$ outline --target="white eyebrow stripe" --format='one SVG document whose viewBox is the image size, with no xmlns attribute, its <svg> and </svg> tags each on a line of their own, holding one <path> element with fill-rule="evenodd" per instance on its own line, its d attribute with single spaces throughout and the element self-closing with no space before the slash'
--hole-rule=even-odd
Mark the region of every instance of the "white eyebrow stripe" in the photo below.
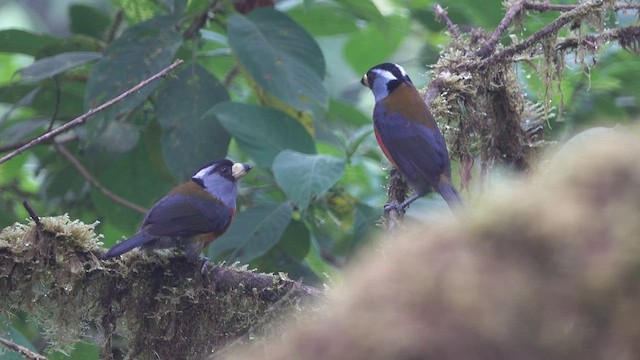
<svg viewBox="0 0 640 360">
<path fill-rule="evenodd" d="M 211 166 L 207 167 L 206 167 L 198 171 L 194 176 L 195 178 L 202 179 L 206 176 L 207 172 L 211 169 Z"/>
</svg>

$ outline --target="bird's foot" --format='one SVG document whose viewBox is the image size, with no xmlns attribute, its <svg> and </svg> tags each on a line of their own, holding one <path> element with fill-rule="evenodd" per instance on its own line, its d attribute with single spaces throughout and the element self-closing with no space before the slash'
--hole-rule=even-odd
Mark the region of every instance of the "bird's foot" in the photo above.
<svg viewBox="0 0 640 360">
<path fill-rule="evenodd" d="M 384 207 L 384 212 L 387 213 L 393 210 L 394 210 L 400 213 L 404 214 L 405 212 L 406 205 L 402 204 L 394 203 L 386 203 Z"/>
<path fill-rule="evenodd" d="M 205 273 L 205 271 L 208 265 L 212 263 L 208 257 L 204 257 L 202 258 L 203 262 L 202 265 L 200 269 L 200 273 L 204 275 Z"/>
</svg>

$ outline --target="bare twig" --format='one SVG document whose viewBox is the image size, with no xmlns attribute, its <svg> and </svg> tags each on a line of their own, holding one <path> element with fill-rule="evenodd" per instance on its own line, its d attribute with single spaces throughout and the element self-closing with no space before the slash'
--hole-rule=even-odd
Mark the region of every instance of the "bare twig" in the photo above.
<svg viewBox="0 0 640 360">
<path fill-rule="evenodd" d="M 226 74 L 223 80 L 223 86 L 226 88 L 230 85 L 233 80 L 239 73 L 239 67 L 240 66 L 236 65 Z"/>
<path fill-rule="evenodd" d="M 482 58 L 489 56 L 495 49 L 496 44 L 499 42 L 503 34 L 516 16 L 521 12 L 523 8 L 523 4 L 524 0 L 520 0 L 512 4 L 498 26 L 487 41 L 485 45 L 481 49 L 477 51 L 476 55 Z"/>
<path fill-rule="evenodd" d="M 573 9 L 561 15 L 554 21 L 548 24 L 525 40 L 520 43 L 507 47 L 502 51 L 494 54 L 484 59 L 484 65 L 493 64 L 497 62 L 508 61 L 516 54 L 521 52 L 544 39 L 558 32 L 563 26 L 580 18 L 586 13 L 603 6 L 603 3 L 594 1 L 578 5 Z"/>
<path fill-rule="evenodd" d="M 633 39 L 640 38 L 640 26 L 631 26 L 627 27 L 602 31 L 599 34 L 587 35 L 581 38 L 569 38 L 556 44 L 556 49 L 560 51 L 582 47 L 586 48 L 589 51 L 596 51 L 600 45 L 605 44 L 612 41 L 616 41 L 625 49 L 636 52 L 640 55 L 635 49 L 632 42 L 631 44 L 628 39 Z"/>
<path fill-rule="evenodd" d="M 132 94 L 135 93 L 155 80 L 162 77 L 184 62 L 183 60 L 177 59 L 174 63 L 147 79 L 142 81 L 137 85 L 109 101 L 95 108 L 90 109 L 88 112 L 63 125 L 36 138 L 0 159 L 0 164 L 1 164 L 9 160 L 36 145 L 42 142 L 47 141 L 64 132 L 84 123 L 89 118 L 99 112 L 123 100 Z"/>
<path fill-rule="evenodd" d="M 118 10 L 115 14 L 114 20 L 113 21 L 110 27 L 107 32 L 105 39 L 105 42 L 109 43 L 113 41 L 115 38 L 116 34 L 122 23 L 124 15 L 124 11 L 120 10 Z"/>
<path fill-rule="evenodd" d="M 0 147 L 0 153 L 2 153 L 14 150 L 19 148 L 23 146 L 29 142 L 31 140 L 25 140 L 15 143 Z M 63 138 L 65 139 L 63 140 L 57 140 L 58 143 L 66 143 L 77 140 L 78 139 L 77 135 L 72 135 L 68 137 Z M 46 144 L 50 143 L 50 141 L 45 141 L 40 144 Z"/>
<path fill-rule="evenodd" d="M 215 11 L 219 4 L 219 0 L 214 0 L 210 5 L 199 14 L 195 16 L 194 22 L 183 32 L 183 38 L 188 39 L 193 38 L 198 32 L 201 28 L 205 26 L 210 15 L 210 12 Z"/>
<path fill-rule="evenodd" d="M 23 202 L 23 206 L 26 210 L 34 222 L 38 230 L 40 231 L 44 228 L 41 222 L 39 217 L 35 211 L 26 200 L 24 201 Z"/>
<path fill-rule="evenodd" d="M 554 4 L 546 2 L 528 1 L 524 1 L 523 5 L 525 10 L 535 10 L 541 12 L 556 11 L 560 11 L 564 12 L 573 10 L 575 8 L 580 5 Z M 640 3 L 624 2 L 618 2 L 613 4 L 611 8 L 616 11 L 621 10 L 625 10 L 640 9 Z"/>
<path fill-rule="evenodd" d="M 55 76 L 54 75 L 53 80 L 55 84 L 56 95 L 55 99 L 54 110 L 48 127 L 46 131 L 47 132 L 51 131 L 53 128 L 54 124 L 57 119 L 60 107 L 61 101 L 61 87 L 60 80 L 59 76 Z"/>
<path fill-rule="evenodd" d="M 524 9 L 529 10 L 535 10 L 540 12 L 557 11 L 569 11 L 574 9 L 577 5 L 554 4 L 546 2 L 528 1 L 524 1 L 522 5 L 523 5 Z"/>
<path fill-rule="evenodd" d="M 87 181 L 104 195 L 116 202 L 142 214 L 147 214 L 147 209 L 115 194 L 109 190 L 96 180 L 77 158 L 74 157 L 63 145 L 54 142 L 54 146 L 59 153 L 66 158 Z"/>
<path fill-rule="evenodd" d="M 32 360 L 46 360 L 48 359 L 44 356 L 34 352 L 22 346 L 17 344 L 13 341 L 2 338 L 0 338 L 0 343 L 12 350 L 21 354 L 25 359 Z"/>
<path fill-rule="evenodd" d="M 434 8 L 436 16 L 436 20 L 444 20 L 447 27 L 451 35 L 455 37 L 459 37 L 460 35 L 459 31 L 457 27 L 451 20 L 447 15 L 447 11 L 439 4 L 437 2 L 434 6 Z"/>
</svg>

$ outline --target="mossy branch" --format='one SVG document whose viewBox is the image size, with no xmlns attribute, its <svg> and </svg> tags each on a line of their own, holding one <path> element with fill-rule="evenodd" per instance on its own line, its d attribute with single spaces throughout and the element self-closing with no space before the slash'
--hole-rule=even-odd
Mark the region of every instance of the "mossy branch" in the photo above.
<svg viewBox="0 0 640 360">
<path fill-rule="evenodd" d="M 451 41 L 432 70 L 432 81 L 425 90 L 425 100 L 438 120 L 451 149 L 451 157 L 460 161 L 460 177 L 463 190 L 471 179 L 474 159 L 480 159 L 481 174 L 486 174 L 491 166 L 500 165 L 519 171 L 528 171 L 544 141 L 544 124 L 561 111 L 555 111 L 548 103 L 560 90 L 559 84 L 563 75 L 565 58 L 569 50 L 575 52 L 577 61 L 584 69 L 594 66 L 586 62 L 587 54 L 595 55 L 604 50 L 604 43 L 615 41 L 628 50 L 640 55 L 640 31 L 637 24 L 605 30 L 608 26 L 606 12 L 623 11 L 640 11 L 640 4 L 631 2 L 592 0 L 573 5 L 561 5 L 525 0 L 505 1 L 505 14 L 494 31 L 488 34 L 479 28 L 463 33 L 448 17 L 446 11 L 438 3 L 434 6 L 437 19 L 444 22 L 452 37 Z M 499 43 L 510 32 L 518 37 L 520 33 L 510 30 L 530 12 L 561 12 L 557 17 L 521 41 L 506 46 Z M 532 66 L 531 72 L 543 82 L 543 92 L 538 104 L 527 98 L 514 66 L 518 61 Z"/>
<path fill-rule="evenodd" d="M 103 249 L 100 236 L 93 232 L 95 224 L 85 224 L 65 216 L 40 218 L 42 229 L 38 229 L 33 221 L 28 224 L 15 224 L 0 232 L 0 311 L 4 313 L 27 312 L 35 322 L 41 325 L 52 349 L 65 351 L 78 341 L 88 337 L 101 347 L 101 358 L 111 359 L 113 344 L 129 349 L 128 356 L 136 358 L 199 358 L 250 332 L 254 334 L 268 332 L 275 319 L 301 302 L 323 295 L 322 291 L 291 280 L 284 275 L 257 274 L 242 268 L 208 265 L 204 274 L 181 254 L 132 252 L 117 260 L 103 261 L 99 259 Z"/>
</svg>

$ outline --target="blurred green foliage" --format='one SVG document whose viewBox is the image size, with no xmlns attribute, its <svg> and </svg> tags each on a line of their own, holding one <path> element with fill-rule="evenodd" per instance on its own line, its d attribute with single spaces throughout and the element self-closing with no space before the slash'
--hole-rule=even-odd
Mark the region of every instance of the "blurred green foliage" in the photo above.
<svg viewBox="0 0 640 360">
<path fill-rule="evenodd" d="M 204 163 L 223 156 L 258 165 L 240 184 L 237 217 L 229 232 L 210 247 L 207 255 L 216 261 L 241 262 L 261 271 L 286 272 L 293 278 L 316 284 L 338 268 L 375 232 L 385 198 L 384 184 L 388 167 L 373 138 L 369 118 L 374 99 L 358 82 L 363 71 L 382 61 L 401 62 L 419 86 L 427 81 L 423 76 L 448 39 L 443 23 L 436 22 L 432 0 L 392 0 L 378 3 L 371 0 L 288 1 L 240 15 L 230 2 L 221 2 L 214 8 L 205 0 L 115 0 L 82 5 L 70 2 L 8 3 L 0 6 L 33 19 L 39 18 L 56 30 L 20 24 L 20 28 L 0 29 L 0 149 L 5 153 L 19 144 L 76 117 L 133 86 L 181 57 L 186 63 L 164 80 L 157 81 L 71 132 L 57 137 L 92 175 L 109 190 L 148 209 L 173 186 L 184 181 Z M 89 223 L 99 219 L 107 247 L 135 232 L 144 215 L 119 205 L 89 185 L 77 170 L 48 144 L 42 144 L 0 166 L 0 226 L 4 227 L 27 216 L 20 203 L 27 199 L 41 216 L 68 213 Z M 565 138 L 577 130 L 597 123 L 612 124 L 637 119 L 640 112 L 640 63 L 636 55 L 608 45 L 589 70 L 573 65 L 569 57 L 560 95 L 551 100 L 553 107 L 563 105 L 559 121 L 545 124 L 552 140 Z M 496 1 L 442 1 L 451 19 L 463 29 L 479 26 L 491 32 L 505 13 Z M 541 100 L 545 86 L 528 66 L 519 66 L 522 82 L 531 99 Z M 517 37 L 524 38 L 557 16 L 548 13 L 525 19 Z M 420 199 L 423 208 L 447 208 L 439 198 Z M 53 8 L 66 10 L 66 16 L 53 18 Z M 82 345 L 77 359 L 93 351 Z M 208 13 L 202 27 L 192 27 Z M 620 21 L 634 21 L 623 14 Z"/>
</svg>

